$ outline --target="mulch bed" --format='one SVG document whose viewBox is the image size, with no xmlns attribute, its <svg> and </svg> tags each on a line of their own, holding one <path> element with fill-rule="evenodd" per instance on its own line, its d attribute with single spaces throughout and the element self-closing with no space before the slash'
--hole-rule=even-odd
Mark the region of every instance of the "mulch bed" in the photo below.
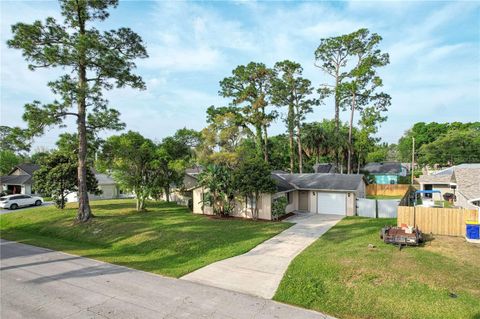
<svg viewBox="0 0 480 319">
<path fill-rule="evenodd" d="M 233 219 L 244 220 L 252 220 L 254 219 L 234 216 L 214 215 L 203 215 L 210 219 L 229 220 Z M 277 220 L 275 221 L 281 221 L 285 219 L 294 215 L 294 213 L 293 212 L 283 215 Z M 258 219 L 255 221 L 260 222 L 271 222 L 273 221 L 269 220 Z"/>
</svg>

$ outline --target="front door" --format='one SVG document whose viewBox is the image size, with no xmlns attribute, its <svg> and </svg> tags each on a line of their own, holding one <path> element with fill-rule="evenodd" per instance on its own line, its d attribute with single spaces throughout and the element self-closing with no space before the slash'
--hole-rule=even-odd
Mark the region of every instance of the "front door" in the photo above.
<svg viewBox="0 0 480 319">
<path fill-rule="evenodd" d="M 300 191 L 299 194 L 299 210 L 302 211 L 308 211 L 308 191 Z"/>
</svg>

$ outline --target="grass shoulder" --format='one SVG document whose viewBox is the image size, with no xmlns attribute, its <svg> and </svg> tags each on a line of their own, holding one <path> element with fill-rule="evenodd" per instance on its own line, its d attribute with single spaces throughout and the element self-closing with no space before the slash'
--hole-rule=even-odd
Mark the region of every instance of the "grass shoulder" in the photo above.
<svg viewBox="0 0 480 319">
<path fill-rule="evenodd" d="M 421 247 L 407 248 L 400 251 L 397 247 L 385 244 L 379 239 L 379 229 L 386 224 L 396 224 L 396 219 L 372 219 L 357 217 L 350 217 L 343 220 L 294 259 L 290 265 L 275 295 L 275 300 L 309 308 L 342 318 L 478 318 L 480 311 L 480 279 L 477 275 L 480 271 L 480 248 L 468 243 L 462 238 L 438 236 Z M 367 244 L 374 244 L 375 248 L 369 249 Z M 449 293 L 454 293 L 457 297 L 453 299 Z"/>
<path fill-rule="evenodd" d="M 103 200 L 90 203 L 96 218 L 85 224 L 78 224 L 73 221 L 77 209 L 71 203 L 63 212 L 52 206 L 20 211 L 1 215 L 0 220 L 1 238 L 17 241 L 83 256 L 133 268 L 169 276 L 178 277 L 216 261 L 242 254 L 289 227 L 291 224 L 280 222 L 264 222 L 234 219 L 214 219 L 201 215 L 194 215 L 186 208 L 172 203 L 158 202 L 149 202 L 147 212 L 136 212 L 134 200 Z"/>
</svg>

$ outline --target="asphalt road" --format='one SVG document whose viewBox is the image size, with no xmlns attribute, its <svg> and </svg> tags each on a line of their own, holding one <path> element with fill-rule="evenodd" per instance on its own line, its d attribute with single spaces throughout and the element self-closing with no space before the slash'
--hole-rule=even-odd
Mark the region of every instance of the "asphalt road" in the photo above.
<svg viewBox="0 0 480 319">
<path fill-rule="evenodd" d="M 0 215 L 14 212 L 27 210 L 31 209 L 35 209 L 40 207 L 49 206 L 53 205 L 53 202 L 45 202 L 40 206 L 31 206 L 19 208 L 15 210 L 4 209 L 0 209 Z"/>
<path fill-rule="evenodd" d="M 0 267 L 1 300 L 0 317 L 9 319 L 24 318 L 48 319 L 61 318 L 77 319 L 82 318 L 113 318 L 117 319 L 134 318 L 151 319 L 168 318 L 257 318 L 296 318 L 331 318 L 319 313 L 252 296 L 181 280 L 169 278 L 76 256 L 23 244 L 0 240 Z"/>
</svg>

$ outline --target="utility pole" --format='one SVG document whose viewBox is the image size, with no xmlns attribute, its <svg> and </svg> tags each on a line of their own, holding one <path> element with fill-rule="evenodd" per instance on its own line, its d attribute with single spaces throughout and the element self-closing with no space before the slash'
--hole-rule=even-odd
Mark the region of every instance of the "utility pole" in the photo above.
<svg viewBox="0 0 480 319">
<path fill-rule="evenodd" d="M 415 150 L 415 139 L 416 138 L 412 137 L 412 153 L 411 170 L 411 185 L 413 185 L 414 175 L 414 164 L 415 156 L 414 158 Z"/>
</svg>

